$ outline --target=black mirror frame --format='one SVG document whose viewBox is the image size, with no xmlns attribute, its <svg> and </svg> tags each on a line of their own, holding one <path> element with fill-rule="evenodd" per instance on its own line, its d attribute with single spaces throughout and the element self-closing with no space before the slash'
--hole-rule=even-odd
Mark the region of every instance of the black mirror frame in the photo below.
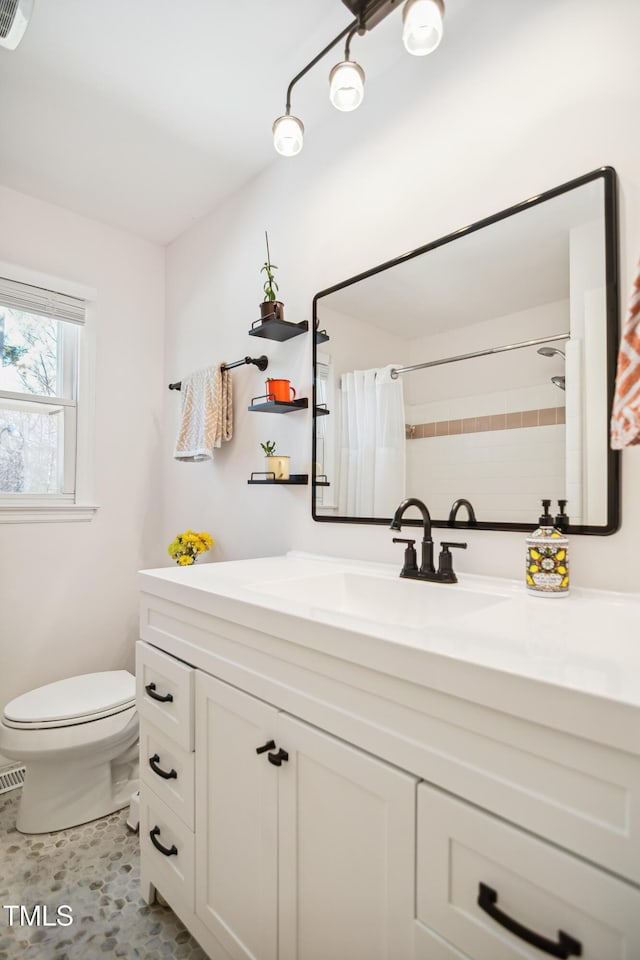
<svg viewBox="0 0 640 960">
<path fill-rule="evenodd" d="M 316 293 L 313 299 L 313 341 L 312 345 L 313 369 L 312 464 L 317 462 L 316 438 L 317 402 L 316 391 L 317 345 L 315 333 L 319 329 L 318 312 L 318 301 L 323 297 L 448 243 L 593 181 L 602 179 L 604 184 L 607 347 L 607 387 L 608 409 L 610 414 L 614 398 L 620 330 L 620 311 L 618 269 L 618 196 L 616 170 L 610 166 L 603 166 L 593 171 L 503 210 Z M 614 534 L 621 527 L 620 452 L 613 450 L 609 443 L 607 454 L 607 519 L 605 525 L 568 525 L 566 533 L 603 536 Z M 389 525 L 391 518 L 368 518 L 318 515 L 316 511 L 316 476 L 312 470 L 311 481 L 311 504 L 313 521 L 321 522 Z M 456 521 L 454 528 L 505 531 L 530 531 L 535 519 L 530 524 L 479 521 L 471 525 L 465 521 Z M 432 526 L 438 528 L 449 528 L 448 521 L 433 519 Z M 405 520 L 408 525 L 420 525 L 421 520 Z M 420 496 L 420 491 L 412 491 L 411 495 Z"/>
</svg>

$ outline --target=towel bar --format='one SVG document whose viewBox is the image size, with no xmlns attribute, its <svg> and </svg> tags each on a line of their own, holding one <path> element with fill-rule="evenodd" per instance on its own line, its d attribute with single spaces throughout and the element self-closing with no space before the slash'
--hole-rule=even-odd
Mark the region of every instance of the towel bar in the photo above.
<svg viewBox="0 0 640 960">
<path fill-rule="evenodd" d="M 260 371 L 265 371 L 268 366 L 268 359 L 266 355 L 263 355 L 257 358 L 252 358 L 247 356 L 240 360 L 227 364 L 223 365 L 222 370 L 228 370 L 246 364 L 252 364 L 257 366 Z M 182 382 L 180 381 L 174 383 L 170 383 L 167 387 L 171 390 L 180 390 Z"/>
</svg>

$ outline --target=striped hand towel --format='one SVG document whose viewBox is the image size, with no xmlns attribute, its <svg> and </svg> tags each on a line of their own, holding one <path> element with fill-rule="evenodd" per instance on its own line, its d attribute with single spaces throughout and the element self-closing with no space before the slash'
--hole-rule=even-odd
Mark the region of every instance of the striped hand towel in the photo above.
<svg viewBox="0 0 640 960">
<path fill-rule="evenodd" d="M 640 444 L 640 263 L 639 263 L 622 335 L 618 359 L 617 374 L 611 422 L 611 447 L 618 450 L 631 445 Z"/>
<path fill-rule="evenodd" d="M 181 388 L 182 400 L 181 421 L 174 455 L 174 459 L 185 462 L 198 462 L 212 459 L 214 447 L 218 449 L 223 441 L 231 440 L 233 429 L 232 384 L 230 372 L 222 369 L 223 364 L 197 370 L 183 379 Z"/>
</svg>

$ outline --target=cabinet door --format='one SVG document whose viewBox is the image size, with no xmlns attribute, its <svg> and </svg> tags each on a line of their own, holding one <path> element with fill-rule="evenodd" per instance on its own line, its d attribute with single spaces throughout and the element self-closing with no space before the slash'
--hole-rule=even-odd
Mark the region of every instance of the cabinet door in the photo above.
<svg viewBox="0 0 640 960">
<path fill-rule="evenodd" d="M 279 716 L 278 745 L 287 751 L 290 759 L 280 767 L 279 797 L 280 898 L 279 903 L 279 960 L 409 960 L 413 953 L 415 826 L 415 778 L 345 743 L 283 713 Z"/>
<path fill-rule="evenodd" d="M 196 913 L 233 958 L 275 960 L 277 951 L 277 797 L 279 768 L 267 762 L 265 755 L 256 755 L 256 749 L 275 737 L 277 711 L 266 704 L 198 671 L 196 687 Z"/>
</svg>

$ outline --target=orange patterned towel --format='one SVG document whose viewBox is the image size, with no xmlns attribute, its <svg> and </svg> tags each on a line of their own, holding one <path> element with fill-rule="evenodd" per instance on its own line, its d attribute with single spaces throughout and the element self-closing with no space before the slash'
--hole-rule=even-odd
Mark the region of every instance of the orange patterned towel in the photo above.
<svg viewBox="0 0 640 960">
<path fill-rule="evenodd" d="M 214 448 L 220 448 L 222 441 L 230 441 L 233 431 L 233 409 L 231 372 L 223 369 L 224 363 L 196 371 L 183 379 L 181 388 L 182 400 L 181 422 L 174 455 L 174 459 L 185 462 L 198 462 L 212 459 Z"/>
<path fill-rule="evenodd" d="M 611 449 L 622 449 L 630 445 L 640 444 L 640 263 L 639 263 L 620 345 L 615 392 L 611 422 Z"/>
</svg>

